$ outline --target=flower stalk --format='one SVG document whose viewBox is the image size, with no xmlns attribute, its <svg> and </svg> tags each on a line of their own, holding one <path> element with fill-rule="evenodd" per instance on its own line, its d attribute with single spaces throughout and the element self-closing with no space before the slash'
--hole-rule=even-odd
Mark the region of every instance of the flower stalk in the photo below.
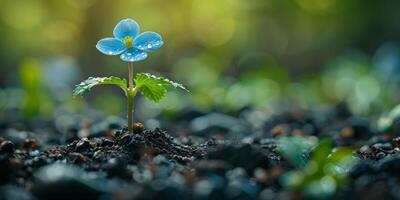
<svg viewBox="0 0 400 200">
<path fill-rule="evenodd" d="M 128 81 L 127 100 L 127 111 L 128 129 L 129 133 L 133 133 L 133 110 L 134 98 L 135 94 L 134 93 L 133 80 L 134 76 L 133 67 L 133 62 L 128 62 Z"/>
</svg>

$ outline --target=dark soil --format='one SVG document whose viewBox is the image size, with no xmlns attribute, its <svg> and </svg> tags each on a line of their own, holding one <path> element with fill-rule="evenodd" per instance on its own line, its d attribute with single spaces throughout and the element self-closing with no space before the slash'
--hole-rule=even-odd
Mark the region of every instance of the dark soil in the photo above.
<svg viewBox="0 0 400 200">
<path fill-rule="evenodd" d="M 400 140 L 396 138 L 397 131 L 381 132 L 376 130 L 373 123 L 367 119 L 354 116 L 342 107 L 337 107 L 332 109 L 307 111 L 286 112 L 261 120 L 261 126 L 256 125 L 254 118 L 245 123 L 240 117 L 232 118 L 223 114 L 200 114 L 185 116 L 181 123 L 187 125 L 187 121 L 194 122 L 200 118 L 211 117 L 215 121 L 202 129 L 191 128 L 191 136 L 179 135 L 171 136 L 161 129 L 149 130 L 136 123 L 133 135 L 115 125 L 109 126 L 100 134 L 90 134 L 89 138 L 76 138 L 80 128 L 72 129 L 73 137 L 47 137 L 14 129 L 3 129 L 0 141 L 0 199 L 170 199 L 214 199 L 218 200 L 229 199 L 310 199 L 301 188 L 284 187 L 281 180 L 283 175 L 296 168 L 282 156 L 278 150 L 278 138 L 282 136 L 293 137 L 302 137 L 331 138 L 335 147 L 346 146 L 354 149 L 353 156 L 358 162 L 346 174 L 347 182 L 337 185 L 334 193 L 320 198 L 335 199 L 400 199 L 400 178 L 400 155 L 397 146 Z M 313 151 L 303 154 L 301 158 L 306 163 Z M 252 111 L 244 109 L 239 116 L 250 116 Z M 178 125 L 169 130 L 180 130 Z M 227 120 L 233 124 L 226 125 Z M 3 124 L 2 127 L 12 126 Z"/>
</svg>

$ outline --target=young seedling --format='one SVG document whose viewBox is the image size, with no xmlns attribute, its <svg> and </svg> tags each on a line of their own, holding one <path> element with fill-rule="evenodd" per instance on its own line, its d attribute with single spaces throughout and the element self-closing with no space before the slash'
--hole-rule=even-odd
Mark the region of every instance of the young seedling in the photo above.
<svg viewBox="0 0 400 200">
<path fill-rule="evenodd" d="M 96 48 L 102 53 L 108 55 L 120 55 L 120 59 L 128 63 L 128 83 L 126 79 L 110 76 L 112 77 L 90 77 L 77 85 L 73 92 L 74 96 L 82 95 L 93 87 L 99 85 L 115 85 L 121 88 L 124 92 L 127 98 L 127 111 L 128 129 L 131 134 L 133 131 L 133 124 L 134 98 L 138 91 L 147 99 L 158 103 L 165 95 L 168 88 L 179 88 L 188 91 L 183 85 L 171 81 L 165 78 L 152 75 L 148 73 L 138 73 L 134 77 L 133 67 L 133 63 L 144 60 L 148 57 L 148 53 L 156 50 L 163 46 L 164 43 L 161 36 L 154 32 L 144 32 L 139 34 L 140 28 L 136 21 L 129 19 L 122 19 L 115 27 L 113 31 L 114 37 L 105 38 L 98 41 Z"/>
</svg>

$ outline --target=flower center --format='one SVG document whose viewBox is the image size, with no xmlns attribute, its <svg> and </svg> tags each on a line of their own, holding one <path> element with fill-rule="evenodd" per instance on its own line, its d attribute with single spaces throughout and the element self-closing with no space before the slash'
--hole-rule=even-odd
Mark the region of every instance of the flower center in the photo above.
<svg viewBox="0 0 400 200">
<path fill-rule="evenodd" d="M 124 38 L 123 41 L 124 45 L 127 47 L 132 47 L 133 45 L 133 41 L 134 41 L 132 37 L 128 36 Z"/>
</svg>

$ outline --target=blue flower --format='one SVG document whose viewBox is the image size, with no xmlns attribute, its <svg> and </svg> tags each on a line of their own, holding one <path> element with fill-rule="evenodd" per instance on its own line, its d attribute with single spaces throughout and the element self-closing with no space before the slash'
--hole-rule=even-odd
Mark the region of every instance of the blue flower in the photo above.
<svg viewBox="0 0 400 200">
<path fill-rule="evenodd" d="M 123 19 L 116 25 L 113 31 L 114 38 L 104 38 L 98 41 L 96 48 L 104 54 L 109 55 L 117 55 L 121 54 L 120 57 L 123 61 L 130 62 L 134 62 L 141 61 L 147 58 L 148 56 L 147 52 L 150 52 L 158 49 L 164 44 L 160 35 L 154 32 L 144 32 L 139 34 L 140 28 L 137 22 L 131 19 Z"/>
</svg>

